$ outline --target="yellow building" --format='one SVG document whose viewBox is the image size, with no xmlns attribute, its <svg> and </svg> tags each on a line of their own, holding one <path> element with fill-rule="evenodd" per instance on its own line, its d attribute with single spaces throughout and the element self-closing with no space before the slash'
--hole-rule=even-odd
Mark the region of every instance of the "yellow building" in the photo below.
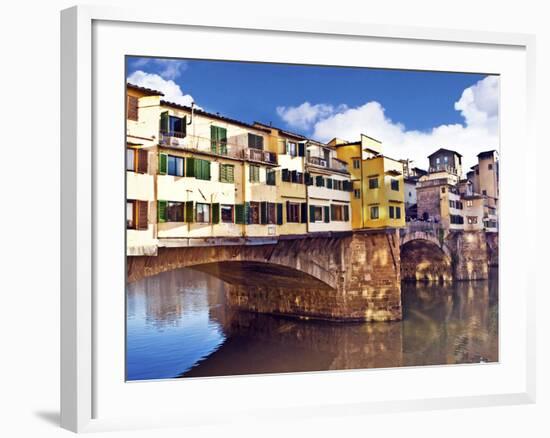
<svg viewBox="0 0 550 438">
<path fill-rule="evenodd" d="M 382 155 L 382 142 L 363 134 L 358 142 L 347 142 L 335 138 L 329 143 L 336 148 L 338 157 L 346 163 L 350 170 L 353 191 L 351 200 L 352 212 L 352 223 L 353 229 L 370 228 L 405 227 L 404 185 L 403 174 L 403 163 L 397 160 Z"/>
</svg>

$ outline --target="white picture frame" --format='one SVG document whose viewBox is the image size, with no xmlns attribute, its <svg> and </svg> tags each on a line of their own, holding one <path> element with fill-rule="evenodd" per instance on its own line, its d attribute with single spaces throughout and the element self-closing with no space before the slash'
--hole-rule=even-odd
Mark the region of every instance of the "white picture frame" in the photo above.
<svg viewBox="0 0 550 438">
<path fill-rule="evenodd" d="M 63 11 L 61 15 L 61 83 L 62 87 L 61 182 L 61 426 L 74 432 L 186 425 L 228 421 L 246 417 L 285 416 L 302 417 L 366 413 L 530 403 L 535 401 L 534 286 L 531 277 L 534 237 L 522 238 L 512 232 L 521 223 L 510 213 L 525 205 L 534 205 L 534 168 L 528 174 L 526 159 L 519 156 L 510 161 L 512 145 L 521 140 L 523 155 L 535 154 L 532 123 L 534 119 L 534 36 L 528 35 L 375 25 L 362 23 L 321 22 L 267 17 L 222 17 L 193 15 L 186 12 L 78 6 Z M 502 74 L 501 90 L 503 110 L 501 125 L 502 195 L 501 273 L 507 276 L 513 267 L 514 277 L 502 278 L 503 295 L 500 316 L 502 360 L 493 366 L 426 367 L 411 369 L 374 370 L 233 378 L 195 379 L 185 382 L 185 397 L 180 382 L 126 383 L 120 380 L 120 363 L 115 363 L 124 353 L 121 349 L 120 329 L 124 324 L 124 312 L 120 312 L 120 297 L 111 303 L 101 293 L 117 272 L 106 273 L 105 264 L 123 266 L 123 253 L 110 260 L 104 251 L 116 253 L 122 227 L 113 227 L 104 217 L 105 207 L 119 203 L 123 211 L 120 185 L 124 180 L 124 168 L 118 158 L 106 164 L 103 144 L 116 144 L 124 138 L 120 123 L 123 118 L 123 76 L 109 84 L 104 82 L 107 70 L 114 78 L 124 62 L 119 53 L 149 55 L 155 48 L 155 33 L 179 32 L 178 29 L 215 39 L 225 32 L 237 41 L 244 38 L 251 47 L 246 59 L 276 61 L 277 54 L 262 55 L 258 49 L 264 37 L 284 45 L 292 38 L 308 40 L 313 50 L 304 63 L 322 62 L 346 65 L 345 54 L 338 51 L 317 55 L 314 49 L 318 38 L 351 45 L 371 44 L 378 59 L 372 66 L 406 68 L 438 69 L 437 62 L 452 71 L 479 71 Z M 206 408 L 204 401 L 194 399 L 191 412 L 184 399 L 198 392 L 227 394 L 254 394 L 255 398 L 228 412 L 219 406 L 228 400 L 221 397 L 220 404 Z M 181 403 L 168 411 L 163 403 L 146 407 L 150 415 L 140 415 L 129 402 L 139 396 L 143 402 L 166 395 L 168 402 L 179 394 Z M 452 57 L 443 55 L 436 59 L 414 59 L 406 54 L 416 50 L 455 51 Z M 384 61 L 378 43 L 402 51 L 399 59 Z M 136 29 L 147 30 L 149 40 L 132 39 L 134 46 L 126 52 L 127 36 Z M 196 47 L 188 58 L 204 52 L 203 58 L 220 57 L 218 48 Z M 397 388 L 382 398 L 385 378 L 390 375 Z M 111 102 L 113 114 L 121 113 L 106 129 L 104 121 L 110 114 L 105 102 Z M 175 47 L 166 46 L 157 56 L 182 56 Z M 295 393 L 292 402 L 285 401 L 285 391 L 295 387 L 308 396 Z M 456 379 L 459 386 L 448 391 L 436 383 Z M 351 391 L 368 381 L 372 391 Z M 422 392 L 420 385 L 429 379 L 434 387 Z M 493 59 L 494 69 L 476 70 Z M 511 181 L 510 162 L 514 161 L 516 180 Z M 112 343 L 105 335 L 111 323 L 113 327 Z M 289 50 L 288 61 L 295 62 L 300 59 Z M 261 397 L 266 390 L 271 390 L 269 400 Z M 514 288 L 516 295 L 506 293 L 507 288 Z M 128 405 L 128 410 L 117 409 L 117 405 Z M 526 256 L 514 259 L 519 250 Z M 508 199 L 517 199 L 517 205 L 511 205 Z M 107 188 L 112 188 L 112 198 L 107 195 Z M 515 325 L 514 336 L 511 329 L 512 320 Z M 105 49 L 107 39 L 111 48 Z"/>
</svg>

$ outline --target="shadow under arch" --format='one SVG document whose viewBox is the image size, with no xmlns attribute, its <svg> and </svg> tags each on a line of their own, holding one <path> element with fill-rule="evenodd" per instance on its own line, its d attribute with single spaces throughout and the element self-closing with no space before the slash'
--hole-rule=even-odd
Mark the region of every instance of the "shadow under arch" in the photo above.
<svg viewBox="0 0 550 438">
<path fill-rule="evenodd" d="M 239 261 L 223 261 L 199 264 L 187 266 L 188 268 L 206 273 L 222 280 L 227 283 L 242 286 L 251 287 L 262 286 L 260 287 L 270 286 L 278 288 L 299 289 L 335 289 L 335 285 L 329 283 L 302 270 L 275 263 L 254 261 L 241 260 Z"/>
<path fill-rule="evenodd" d="M 444 245 L 440 246 L 439 242 L 435 239 L 424 238 L 408 239 L 401 246 L 401 280 L 406 281 L 452 281 L 453 273 L 453 267 L 451 254 L 449 249 Z"/>
</svg>

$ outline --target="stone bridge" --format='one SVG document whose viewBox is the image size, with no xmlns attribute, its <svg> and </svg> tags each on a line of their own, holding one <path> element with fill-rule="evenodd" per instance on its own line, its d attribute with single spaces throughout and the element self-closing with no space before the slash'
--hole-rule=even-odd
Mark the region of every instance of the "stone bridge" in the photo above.
<svg viewBox="0 0 550 438">
<path fill-rule="evenodd" d="M 402 317 L 401 294 L 401 280 L 424 281 L 476 280 L 488 278 L 488 247 L 485 232 L 442 232 L 433 225 L 410 225 L 405 229 L 363 230 L 350 232 L 315 234 L 291 238 L 279 238 L 267 243 L 258 244 L 252 238 L 239 244 L 227 242 L 198 243 L 194 246 L 160 247 L 156 256 L 127 256 L 128 281 L 133 282 L 152 275 L 181 268 L 190 268 L 209 273 L 225 282 L 227 301 L 233 308 L 254 312 L 289 315 L 301 317 L 348 321 L 387 321 L 398 320 Z"/>
<path fill-rule="evenodd" d="M 488 268 L 491 250 L 487 241 L 497 241 L 498 236 L 489 238 L 484 231 L 446 231 L 437 224 L 419 222 L 417 223 L 409 223 L 407 227 L 400 230 L 401 279 L 405 281 L 441 281 L 464 280 L 479 280 L 488 278 Z"/>
<path fill-rule="evenodd" d="M 128 281 L 132 282 L 158 273 L 186 267 L 206 272 L 223 280 L 226 284 L 227 302 L 234 308 L 262 313 L 283 314 L 309 318 L 355 321 L 388 321 L 401 319 L 399 235 L 395 229 L 379 231 L 362 231 L 342 233 L 328 233 L 292 239 L 279 239 L 274 243 L 259 245 L 249 244 L 239 245 L 191 246 L 172 248 L 159 248 L 157 256 L 127 256 Z"/>
</svg>

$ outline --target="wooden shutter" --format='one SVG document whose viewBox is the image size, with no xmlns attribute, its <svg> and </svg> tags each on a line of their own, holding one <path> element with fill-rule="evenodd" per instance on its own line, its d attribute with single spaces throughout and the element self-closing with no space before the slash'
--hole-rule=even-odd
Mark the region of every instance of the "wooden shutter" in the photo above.
<svg viewBox="0 0 550 438">
<path fill-rule="evenodd" d="M 309 222 L 315 222 L 315 207 L 314 205 L 310 205 L 309 208 Z"/>
<path fill-rule="evenodd" d="M 244 205 L 242 204 L 236 204 L 235 207 L 235 223 L 238 224 L 244 224 L 245 222 L 244 209 Z"/>
<path fill-rule="evenodd" d="M 166 222 L 167 218 L 167 201 L 158 200 L 157 205 L 157 222 L 160 223 Z"/>
<path fill-rule="evenodd" d="M 278 225 L 282 225 L 283 223 L 283 204 L 281 203 L 277 203 L 277 223 Z"/>
<path fill-rule="evenodd" d="M 158 158 L 158 173 L 163 175 L 167 174 L 167 154 L 159 153 Z"/>
<path fill-rule="evenodd" d="M 189 177 L 194 177 L 196 176 L 195 167 L 195 161 L 196 159 L 192 157 L 188 157 L 187 160 L 186 176 Z"/>
<path fill-rule="evenodd" d="M 145 230 L 148 228 L 148 201 L 136 201 L 136 229 Z"/>
<path fill-rule="evenodd" d="M 147 150 L 140 149 L 136 151 L 137 153 L 137 166 L 136 168 L 138 173 L 147 173 L 148 169 L 148 154 Z"/>
<path fill-rule="evenodd" d="M 305 156 L 305 144 L 303 143 L 298 143 L 298 156 L 303 157 Z"/>
<path fill-rule="evenodd" d="M 194 202 L 192 201 L 186 201 L 185 204 L 185 222 L 191 223 L 194 222 Z"/>
<path fill-rule="evenodd" d="M 250 202 L 245 202 L 244 205 L 244 223 L 248 224 L 252 224 L 251 215 Z"/>
<path fill-rule="evenodd" d="M 307 203 L 303 202 L 305 203 L 301 203 L 301 210 L 300 219 L 301 223 L 307 223 L 307 211 L 308 213 Z"/>
<path fill-rule="evenodd" d="M 163 133 L 168 133 L 169 131 L 169 115 L 168 111 L 166 111 L 161 113 L 160 124 L 160 131 Z"/>
<path fill-rule="evenodd" d="M 234 166 L 232 165 L 226 165 L 226 168 L 227 182 L 233 183 L 234 181 Z"/>
<path fill-rule="evenodd" d="M 330 221 L 330 210 L 329 206 L 324 206 L 324 221 L 325 223 L 329 223 Z"/>
<path fill-rule="evenodd" d="M 344 221 L 349 221 L 349 207 L 350 206 L 346 205 L 344 207 Z"/>
<path fill-rule="evenodd" d="M 267 224 L 267 202 L 263 201 L 260 204 L 260 223 L 263 224 Z"/>
<path fill-rule="evenodd" d="M 210 132 L 211 142 L 211 150 L 212 152 L 216 152 L 219 138 L 218 140 L 218 129 L 216 126 L 212 125 L 210 127 L 211 134 Z"/>
<path fill-rule="evenodd" d="M 214 224 L 218 224 L 220 221 L 220 204 L 218 203 L 213 203 L 212 206 L 212 223 Z"/>
<path fill-rule="evenodd" d="M 128 95 L 127 98 L 127 119 L 137 121 L 138 119 L 138 98 L 135 96 Z"/>
</svg>

